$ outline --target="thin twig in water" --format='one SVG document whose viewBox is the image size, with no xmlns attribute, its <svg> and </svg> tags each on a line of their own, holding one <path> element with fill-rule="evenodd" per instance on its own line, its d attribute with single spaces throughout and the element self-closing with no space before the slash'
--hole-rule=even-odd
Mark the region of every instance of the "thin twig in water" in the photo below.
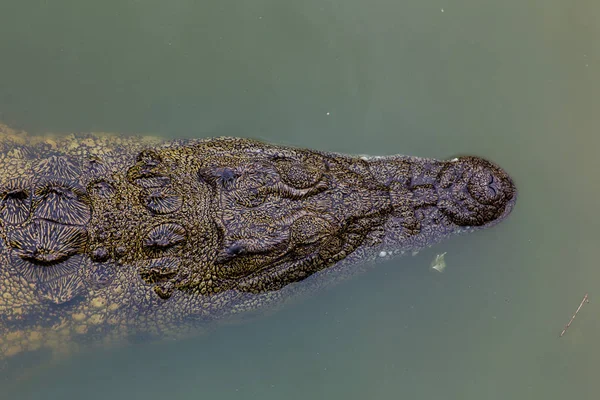
<svg viewBox="0 0 600 400">
<path fill-rule="evenodd" d="M 564 328 L 560 335 L 561 338 L 566 332 L 575 318 L 577 314 L 580 310 L 585 302 L 589 303 L 588 296 L 588 294 L 586 293 L 579 306 L 572 317 L 571 316 L 571 320 L 568 323 Z"/>
</svg>

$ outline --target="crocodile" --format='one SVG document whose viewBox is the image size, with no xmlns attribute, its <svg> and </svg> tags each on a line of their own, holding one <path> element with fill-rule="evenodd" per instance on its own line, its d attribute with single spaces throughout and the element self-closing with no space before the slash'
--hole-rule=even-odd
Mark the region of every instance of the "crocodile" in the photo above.
<svg viewBox="0 0 600 400">
<path fill-rule="evenodd" d="M 269 144 L 250 139 L 226 137 L 167 141 L 156 137 L 93 133 L 62 135 L 29 135 L 0 124 L 0 360 L 12 359 L 17 354 L 44 349 L 62 354 L 86 348 L 140 340 L 189 337 L 220 321 L 232 321 L 276 309 L 291 300 L 358 273 L 381 260 L 429 247 L 453 235 L 491 227 L 507 217 L 515 205 L 517 192 L 513 179 L 497 165 L 476 156 L 463 156 L 446 161 L 399 155 L 374 157 L 349 155 Z"/>
</svg>

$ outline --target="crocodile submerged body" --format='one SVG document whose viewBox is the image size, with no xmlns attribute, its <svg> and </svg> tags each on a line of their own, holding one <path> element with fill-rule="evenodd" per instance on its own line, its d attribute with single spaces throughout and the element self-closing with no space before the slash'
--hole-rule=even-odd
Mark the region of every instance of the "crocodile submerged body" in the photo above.
<svg viewBox="0 0 600 400">
<path fill-rule="evenodd" d="M 356 273 L 366 262 L 424 248 L 459 233 L 490 227 L 507 217 L 516 202 L 516 187 L 503 169 L 478 157 L 463 157 L 447 161 L 404 156 L 359 157 L 272 145 L 246 139 L 228 138 L 178 141 L 100 134 L 35 137 L 0 126 L 0 360 L 25 351 L 47 348 L 64 352 L 87 346 L 126 341 L 139 336 L 176 338 L 188 335 L 214 322 L 279 305 L 287 299 Z"/>
</svg>

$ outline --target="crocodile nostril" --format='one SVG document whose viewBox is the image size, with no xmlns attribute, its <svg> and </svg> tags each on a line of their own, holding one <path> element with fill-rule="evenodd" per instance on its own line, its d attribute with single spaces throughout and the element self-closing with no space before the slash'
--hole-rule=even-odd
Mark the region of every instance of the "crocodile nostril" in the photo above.
<svg viewBox="0 0 600 400">
<path fill-rule="evenodd" d="M 473 175 L 470 181 L 470 193 L 474 200 L 475 200 L 481 204 L 488 204 L 496 200 L 500 193 L 501 192 L 499 179 L 495 177 L 493 171 L 485 170 Z"/>
</svg>

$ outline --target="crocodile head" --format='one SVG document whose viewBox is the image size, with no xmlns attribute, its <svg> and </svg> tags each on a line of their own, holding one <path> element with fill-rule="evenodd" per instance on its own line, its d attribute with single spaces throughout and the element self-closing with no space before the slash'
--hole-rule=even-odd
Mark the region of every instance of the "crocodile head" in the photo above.
<svg viewBox="0 0 600 400">
<path fill-rule="evenodd" d="M 357 157 L 271 145 L 246 139 L 225 138 L 195 141 L 149 142 L 141 139 L 88 135 L 22 143 L 0 135 L 2 148 L 0 194 L 0 354 L 9 355 L 41 347 L 64 349 L 137 337 L 180 337 L 218 320 L 266 308 L 352 274 L 373 259 L 430 246 L 451 235 L 495 225 L 510 213 L 517 197 L 514 183 L 502 169 L 476 156 L 444 161 L 403 156 Z"/>
</svg>

